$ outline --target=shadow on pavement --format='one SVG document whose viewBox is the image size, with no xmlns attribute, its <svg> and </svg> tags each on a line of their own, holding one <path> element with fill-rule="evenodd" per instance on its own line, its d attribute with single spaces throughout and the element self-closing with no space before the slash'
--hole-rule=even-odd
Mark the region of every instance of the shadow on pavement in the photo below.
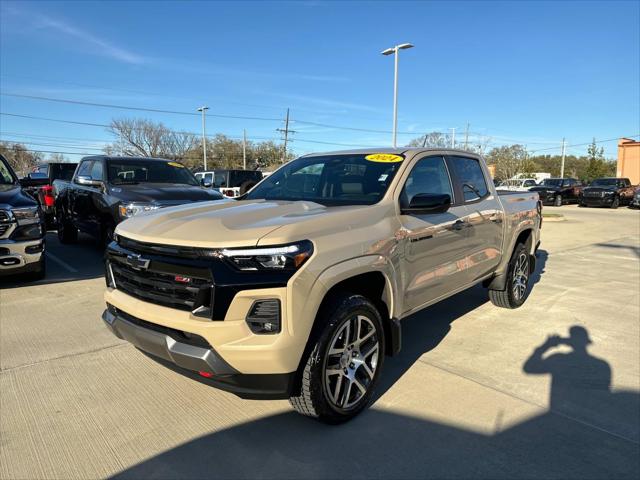
<svg viewBox="0 0 640 480">
<path fill-rule="evenodd" d="M 8 289 L 28 286 L 43 285 L 81 280 L 102 277 L 104 273 L 103 252 L 92 237 L 83 234 L 79 235 L 77 243 L 68 245 L 59 244 L 56 232 L 48 232 L 46 238 L 46 264 L 47 272 L 44 279 L 35 281 L 31 279 L 26 275 L 22 275 L 0 278 L 0 289 Z"/>
<path fill-rule="evenodd" d="M 547 373 L 553 376 L 550 411 L 494 434 L 479 433 L 451 425 L 373 408 L 346 424 L 339 426 L 325 426 L 292 412 L 260 419 L 202 437 L 165 452 L 115 475 L 115 479 L 154 478 L 416 478 L 639 478 L 638 416 L 639 392 L 610 392 L 608 383 L 611 371 L 607 362 L 589 355 L 586 349 L 588 334 L 583 327 L 573 326 L 567 339 L 554 336 L 534 351 L 523 367 L 527 373 Z M 561 345 L 570 346 L 572 352 L 544 357 L 547 350 Z M 415 337 L 409 337 L 409 343 L 416 343 Z"/>
</svg>

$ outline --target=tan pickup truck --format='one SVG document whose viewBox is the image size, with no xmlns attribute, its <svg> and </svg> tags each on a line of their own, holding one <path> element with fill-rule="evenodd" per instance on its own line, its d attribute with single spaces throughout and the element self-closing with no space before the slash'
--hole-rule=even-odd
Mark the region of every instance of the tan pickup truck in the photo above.
<svg viewBox="0 0 640 480">
<path fill-rule="evenodd" d="M 347 421 L 368 406 L 386 356 L 400 351 L 402 318 L 478 283 L 484 283 L 494 304 L 508 308 L 520 307 L 528 295 L 541 224 L 541 206 L 536 192 L 497 194 L 482 157 L 461 150 L 395 149 L 345 151 L 307 155 L 284 165 L 237 201 L 200 203 L 173 207 L 139 215 L 120 224 L 106 254 L 107 308 L 102 317 L 113 333 L 165 365 L 195 379 L 246 398 L 289 398 L 296 411 L 329 423 Z"/>
</svg>

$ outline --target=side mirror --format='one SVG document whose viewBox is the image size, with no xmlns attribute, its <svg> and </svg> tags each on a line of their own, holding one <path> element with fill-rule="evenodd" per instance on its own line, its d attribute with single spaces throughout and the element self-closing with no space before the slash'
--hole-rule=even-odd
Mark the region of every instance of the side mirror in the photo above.
<svg viewBox="0 0 640 480">
<path fill-rule="evenodd" d="M 200 182 L 203 187 L 207 188 L 211 188 L 212 186 L 212 182 L 204 178 L 201 178 Z"/>
<path fill-rule="evenodd" d="M 401 208 L 401 214 L 433 214 L 446 212 L 451 207 L 451 197 L 447 194 L 435 194 L 421 193 L 413 196 L 408 207 Z"/>
<path fill-rule="evenodd" d="M 79 175 L 78 177 L 77 175 L 75 182 L 80 185 L 96 187 L 101 187 L 103 184 L 103 182 L 99 180 L 95 180 L 90 176 Z"/>
</svg>

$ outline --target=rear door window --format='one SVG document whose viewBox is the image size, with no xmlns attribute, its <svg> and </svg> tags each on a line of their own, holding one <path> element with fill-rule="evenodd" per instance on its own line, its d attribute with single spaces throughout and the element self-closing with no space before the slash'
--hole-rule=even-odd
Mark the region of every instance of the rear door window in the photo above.
<svg viewBox="0 0 640 480">
<path fill-rule="evenodd" d="M 450 159 L 454 169 L 457 178 L 460 185 L 465 202 L 471 202 L 479 200 L 487 196 L 489 192 L 483 172 L 479 160 L 467 157 L 453 156 Z"/>
</svg>

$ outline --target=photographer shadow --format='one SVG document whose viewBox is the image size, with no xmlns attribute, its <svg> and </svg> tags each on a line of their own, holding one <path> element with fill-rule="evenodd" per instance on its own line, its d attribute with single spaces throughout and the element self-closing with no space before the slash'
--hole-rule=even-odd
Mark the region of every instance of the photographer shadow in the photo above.
<svg viewBox="0 0 640 480">
<path fill-rule="evenodd" d="M 523 371 L 528 374 L 551 374 L 551 387 L 549 405 L 550 412 L 592 425 L 614 435 L 620 436 L 637 443 L 640 443 L 640 397 L 638 392 L 622 390 L 611 391 L 611 366 L 604 360 L 590 355 L 587 349 L 592 342 L 586 329 L 575 324 L 569 330 L 569 337 L 565 338 L 555 335 L 549 337 L 542 345 L 535 349 L 523 366 Z M 570 352 L 557 352 L 546 355 L 548 351 L 559 347 L 570 347 Z"/>
</svg>

